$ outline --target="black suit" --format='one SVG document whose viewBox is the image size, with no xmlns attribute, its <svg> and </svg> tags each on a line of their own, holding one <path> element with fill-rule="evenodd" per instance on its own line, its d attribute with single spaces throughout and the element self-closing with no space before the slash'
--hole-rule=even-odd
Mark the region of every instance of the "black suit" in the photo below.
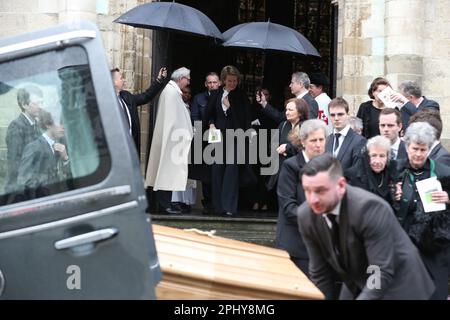
<svg viewBox="0 0 450 320">
<path fill-rule="evenodd" d="M 354 166 L 357 162 L 361 155 L 361 150 L 364 146 L 367 140 L 362 136 L 356 133 L 350 128 L 342 143 L 342 144 L 336 157 L 340 162 L 344 170 L 346 170 Z M 325 149 L 327 153 L 333 154 L 333 146 L 335 137 L 333 133 L 327 137 Z"/>
<path fill-rule="evenodd" d="M 410 102 L 407 102 L 401 109 L 401 117 L 403 126 L 403 130 L 405 130 L 405 132 L 408 126 L 410 117 L 416 113 L 426 108 L 433 108 L 437 110 L 441 109 L 439 105 L 436 101 L 427 99 L 426 97 L 423 97 L 423 100 L 418 107 L 417 107 Z"/>
<path fill-rule="evenodd" d="M 31 198 L 35 198 L 52 194 L 64 191 L 65 190 L 51 185 L 62 181 L 70 177 L 68 162 L 64 163 L 58 153 L 52 151 L 52 148 L 42 135 L 38 139 L 28 144 L 24 149 L 18 172 L 17 184 L 28 193 L 27 196 Z"/>
<path fill-rule="evenodd" d="M 230 105 L 225 114 L 222 108 L 222 98 L 224 91 L 222 87 L 211 92 L 211 96 L 208 102 L 206 110 L 204 123 L 210 124 L 214 124 L 216 128 L 221 130 L 223 139 L 221 143 L 224 150 L 223 163 L 213 163 L 211 172 L 212 198 L 215 210 L 218 213 L 229 212 L 233 214 L 237 213 L 238 203 L 239 187 L 243 185 L 248 175 L 245 173 L 252 174 L 250 165 L 238 165 L 237 162 L 238 151 L 240 155 L 244 154 L 246 150 L 237 150 L 236 143 L 233 144 L 234 150 L 234 159 L 229 159 L 230 164 L 225 163 L 226 159 L 231 154 L 226 152 L 226 129 L 242 129 L 245 131 L 251 127 L 250 103 L 244 92 L 238 88 L 228 93 L 228 98 Z"/>
<path fill-rule="evenodd" d="M 397 154 L 395 160 L 399 160 L 408 158 L 408 156 L 405 143 L 402 141 L 400 141 L 399 148 L 398 147 Z"/>
<path fill-rule="evenodd" d="M 286 121 L 286 116 L 284 110 L 280 111 L 274 107 L 267 103 L 266 107 L 262 108 L 262 113 L 267 116 L 273 120 L 278 124 L 284 121 Z M 309 107 L 309 112 L 308 119 L 317 119 L 319 110 L 318 104 L 316 100 L 308 93 L 301 98 L 304 99 L 307 103 Z M 306 119 L 302 119 L 302 121 L 304 120 Z"/>
<path fill-rule="evenodd" d="M 298 208 L 298 220 L 299 228 L 307 248 L 310 260 L 309 269 L 311 280 L 324 294 L 327 299 L 337 299 L 339 293 L 336 288 L 335 281 L 340 278 L 343 282 L 339 298 L 347 299 L 428 299 L 434 291 L 434 285 L 421 259 L 417 249 L 413 244 L 398 222 L 389 204 L 381 198 L 361 189 L 347 185 L 346 193 L 342 200 L 338 219 L 340 258 L 336 254 L 333 244 L 330 230 L 323 216 L 312 212 L 309 206 L 306 202 Z M 372 277 L 374 270 L 378 270 L 379 289 L 373 287 Z"/>
<path fill-rule="evenodd" d="M 37 124 L 31 125 L 27 118 L 22 113 L 18 117 L 9 124 L 6 134 L 7 158 L 7 176 L 5 186 L 6 192 L 10 192 L 15 190 L 20 162 L 26 145 L 40 137 L 40 131 L 37 127 Z"/>
<path fill-rule="evenodd" d="M 307 276 L 308 272 L 308 254 L 304 242 L 298 229 L 297 216 L 297 209 L 305 200 L 305 196 L 299 176 L 300 171 L 306 163 L 302 151 L 295 156 L 288 159 L 283 162 L 279 175 L 277 191 L 279 208 L 277 224 L 276 243 L 278 247 L 287 251 L 293 261 Z"/>
<path fill-rule="evenodd" d="M 133 94 L 128 91 L 122 90 L 119 94 L 123 101 L 125 102 L 130 114 L 131 119 L 131 129 L 132 137 L 134 141 L 138 155 L 140 152 L 140 124 L 137 106 L 139 106 L 150 102 L 159 92 L 163 88 L 164 84 L 156 80 L 145 92 L 138 94 Z"/>
<path fill-rule="evenodd" d="M 449 167 L 450 167 L 450 155 L 449 151 L 445 148 L 443 147 L 441 143 L 440 143 L 434 147 L 428 157 L 436 161 Z"/>
</svg>

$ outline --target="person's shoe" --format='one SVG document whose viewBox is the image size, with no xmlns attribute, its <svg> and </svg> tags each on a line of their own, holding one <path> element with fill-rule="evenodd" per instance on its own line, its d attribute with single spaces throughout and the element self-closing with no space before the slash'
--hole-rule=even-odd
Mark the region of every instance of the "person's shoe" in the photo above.
<svg viewBox="0 0 450 320">
<path fill-rule="evenodd" d="M 225 216 L 232 217 L 233 215 L 233 213 L 229 212 L 225 212 L 223 213 Z"/>
<path fill-rule="evenodd" d="M 259 209 L 262 211 L 267 211 L 268 210 L 268 206 L 265 204 Z"/>
<path fill-rule="evenodd" d="M 181 213 L 191 213 L 191 206 L 184 203 L 181 203 L 180 205 Z"/>
<path fill-rule="evenodd" d="M 165 209 L 165 213 L 170 214 L 180 214 L 182 213 L 181 208 L 180 210 L 177 206 L 171 205 L 171 206 Z"/>
<path fill-rule="evenodd" d="M 259 204 L 257 201 L 252 207 L 252 211 L 258 211 L 259 209 Z"/>
</svg>

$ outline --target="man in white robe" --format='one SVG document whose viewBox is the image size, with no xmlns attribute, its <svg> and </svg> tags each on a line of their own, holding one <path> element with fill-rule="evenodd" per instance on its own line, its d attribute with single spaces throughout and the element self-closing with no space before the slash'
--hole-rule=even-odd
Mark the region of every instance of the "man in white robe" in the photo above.
<svg viewBox="0 0 450 320">
<path fill-rule="evenodd" d="M 165 191 L 184 191 L 186 187 L 188 175 L 188 158 L 193 132 L 189 113 L 182 99 L 182 91 L 190 82 L 190 70 L 184 67 L 174 71 L 169 82 L 163 90 L 159 98 L 156 122 L 150 152 L 146 175 L 145 185 L 153 187 L 154 191 L 162 190 Z"/>
</svg>

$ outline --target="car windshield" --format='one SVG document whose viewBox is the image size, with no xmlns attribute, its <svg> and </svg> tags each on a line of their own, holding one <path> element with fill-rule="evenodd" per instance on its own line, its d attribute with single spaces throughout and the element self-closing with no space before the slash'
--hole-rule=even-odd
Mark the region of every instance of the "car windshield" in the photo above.
<svg viewBox="0 0 450 320">
<path fill-rule="evenodd" d="M 86 54 L 83 48 L 76 46 L 60 49 L 5 62 L 0 64 L 0 111 L 2 115 L 0 119 L 0 206 L 59 193 L 90 185 L 102 180 L 110 170 L 110 159 L 102 126 Z"/>
</svg>

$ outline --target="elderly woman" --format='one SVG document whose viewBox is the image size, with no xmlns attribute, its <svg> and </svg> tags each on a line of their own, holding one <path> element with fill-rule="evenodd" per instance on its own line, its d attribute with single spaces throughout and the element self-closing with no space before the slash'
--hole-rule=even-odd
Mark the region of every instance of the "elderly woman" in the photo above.
<svg viewBox="0 0 450 320">
<path fill-rule="evenodd" d="M 292 132 L 290 139 L 293 144 L 301 147 L 301 151 L 297 155 L 286 160 L 283 164 L 280 171 L 277 190 L 279 207 L 276 241 L 278 247 L 287 251 L 291 259 L 296 265 L 301 270 L 308 276 L 308 256 L 306 248 L 298 229 L 296 212 L 298 207 L 305 201 L 305 198 L 299 175 L 302 168 L 309 160 L 325 152 L 325 144 L 327 133 L 327 125 L 321 120 L 315 119 L 305 121 L 297 132 Z"/>
<path fill-rule="evenodd" d="M 424 242 L 417 239 L 415 231 L 417 226 L 417 221 L 430 215 L 439 214 L 435 212 L 424 213 L 422 201 L 417 190 L 416 182 L 433 177 L 440 178 L 450 176 L 450 169 L 440 163 L 436 162 L 428 157 L 429 151 L 436 139 L 435 129 L 430 124 L 423 122 L 418 122 L 410 125 L 407 129 L 404 138 L 409 158 L 400 160 L 398 164 L 398 170 L 402 179 L 402 197 L 396 214 L 401 224 L 405 230 L 419 249 L 421 256 L 435 283 L 436 289 L 432 299 L 447 299 L 448 291 L 448 275 L 447 248 L 440 247 L 435 244 L 429 246 Z M 435 191 L 431 193 L 432 201 L 438 203 L 444 203 L 448 206 L 450 202 L 448 193 L 445 191 Z M 444 232 L 449 232 L 450 230 L 444 230 Z"/>
<path fill-rule="evenodd" d="M 399 200 L 400 194 L 400 190 L 396 190 L 397 175 L 396 160 L 390 160 L 390 152 L 391 144 L 389 139 L 383 136 L 378 135 L 368 140 L 367 144 L 362 156 L 356 164 L 345 172 L 345 176 L 349 184 L 362 188 L 383 198 L 393 205 L 394 201 L 395 200 Z M 396 191 L 397 198 L 395 199 L 392 190 Z"/>
<path fill-rule="evenodd" d="M 309 110 L 308 105 L 306 101 L 302 99 L 293 98 L 286 101 L 285 108 L 286 121 L 284 121 L 279 125 L 278 129 L 279 135 L 277 143 L 278 143 L 278 148 L 276 149 L 279 155 L 279 166 L 281 167 L 284 160 L 298 153 L 298 148 L 293 144 L 289 141 L 288 137 L 289 133 L 303 122 L 308 119 Z M 271 190 L 276 188 L 278 178 L 278 174 L 274 174 L 276 175 L 271 176 L 267 184 L 268 189 Z"/>
<path fill-rule="evenodd" d="M 226 130 L 230 129 L 234 130 L 241 129 L 245 131 L 251 127 L 250 102 L 244 92 L 238 88 L 241 75 L 238 69 L 233 66 L 225 66 L 221 72 L 221 81 L 223 86 L 216 90 L 212 91 L 206 110 L 206 120 L 210 129 L 220 129 L 222 134 L 223 158 L 212 164 L 211 175 L 212 183 L 212 197 L 214 209 L 217 214 L 224 214 L 227 216 L 232 216 L 236 214 L 238 209 L 238 200 L 240 181 L 244 181 L 245 176 L 252 173 L 251 168 L 247 171 L 245 165 L 237 165 L 237 152 L 236 139 L 233 143 L 227 142 Z M 229 150 L 230 145 L 235 150 Z M 246 150 L 239 150 L 242 154 Z"/>
</svg>

